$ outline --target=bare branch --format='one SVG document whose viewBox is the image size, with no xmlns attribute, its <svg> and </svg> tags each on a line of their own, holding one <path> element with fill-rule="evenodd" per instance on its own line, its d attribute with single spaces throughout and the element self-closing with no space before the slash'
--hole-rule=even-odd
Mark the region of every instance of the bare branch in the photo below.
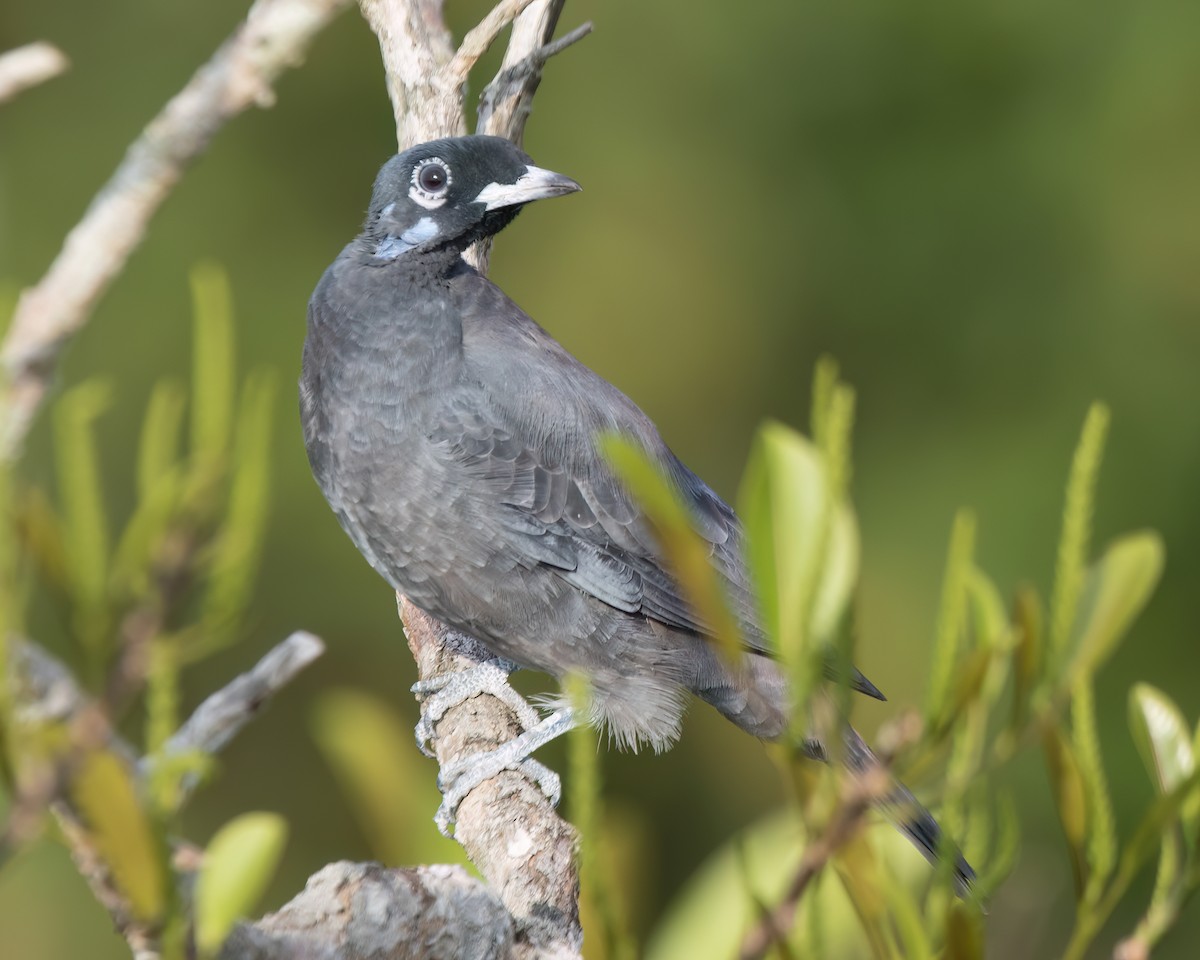
<svg viewBox="0 0 1200 960">
<path fill-rule="evenodd" d="M 221 952 L 222 960 L 354 960 L 367 956 L 381 960 L 454 960 L 465 957 L 481 960 L 506 960 L 512 955 L 513 931 L 509 914 L 491 891 L 459 866 L 430 866 L 393 870 L 379 865 L 338 862 L 325 867 L 309 879 L 304 891 L 275 913 L 253 923 L 239 926 Z"/>
<path fill-rule="evenodd" d="M 505 137 L 520 145 L 523 141 L 524 128 L 532 109 L 532 101 L 541 80 L 541 68 L 550 57 L 586 36 L 591 30 L 590 24 L 577 29 L 555 43 L 549 42 L 557 24 L 565 0 L 537 0 L 525 9 L 513 24 L 512 35 L 499 72 L 482 92 L 478 113 L 477 132 Z M 467 253 L 467 259 L 482 273 L 487 273 L 491 244 L 490 238 L 473 245 Z"/>
<path fill-rule="evenodd" d="M 454 57 L 447 68 L 447 72 L 460 83 L 465 83 L 471 69 L 487 51 L 500 33 L 531 4 L 531 0 L 503 0 L 476 26 L 465 35 Z"/>
<path fill-rule="evenodd" d="M 0 56 L 0 104 L 7 102 L 25 90 L 54 78 L 67 70 L 70 62 L 59 49 L 48 43 L 38 42 L 19 47 Z"/>
<path fill-rule="evenodd" d="M 507 771 L 477 786 L 460 804 L 454 835 L 512 915 L 517 927 L 514 957 L 577 956 L 583 939 L 578 916 L 579 883 L 574 858 L 578 838 L 573 828 L 559 817 L 537 784 L 520 771 Z M 475 753 L 496 749 L 524 730 L 509 707 L 493 696 L 479 696 L 450 710 L 438 721 L 434 746 L 439 764 L 443 769 Z M 478 662 L 467 654 L 477 643 L 456 633 L 401 598 L 400 611 L 421 679 L 430 679 L 468 669 Z"/>
<path fill-rule="evenodd" d="M 248 672 L 237 677 L 220 690 L 204 700 L 192 715 L 166 743 L 163 752 L 167 757 L 196 752 L 213 755 L 225 747 L 261 710 L 264 704 L 290 682 L 301 671 L 324 653 L 325 647 L 321 640 L 311 633 L 297 631 L 273 648 Z"/>
<path fill-rule="evenodd" d="M 11 459 L 18 452 L 44 397 L 62 348 L 88 320 L 93 308 L 142 239 L 149 221 L 189 165 L 206 147 L 224 122 L 253 105 L 267 106 L 272 102 L 271 84 L 284 69 L 297 63 L 313 37 L 351 0 L 256 0 L 243 24 L 165 107 L 133 144 L 111 179 L 99 192 L 42 280 L 22 294 L 0 353 L 5 382 L 0 400 L 0 458 Z"/>
<path fill-rule="evenodd" d="M 443 68 L 455 57 L 452 41 L 441 15 L 441 0 L 359 0 L 363 15 L 378 38 L 397 129 L 397 143 L 401 151 L 415 144 L 440 137 L 461 135 L 466 132 L 462 108 L 464 86 Z"/>
</svg>

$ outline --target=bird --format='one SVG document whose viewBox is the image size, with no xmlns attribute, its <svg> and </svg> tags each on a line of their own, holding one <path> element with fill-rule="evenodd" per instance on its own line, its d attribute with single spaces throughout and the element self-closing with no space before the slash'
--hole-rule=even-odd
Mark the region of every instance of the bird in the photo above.
<svg viewBox="0 0 1200 960">
<path fill-rule="evenodd" d="M 586 716 L 562 702 L 540 726 L 541 735 L 496 761 L 501 769 L 580 721 L 603 727 L 620 748 L 665 750 L 678 739 L 688 694 L 695 694 L 752 736 L 773 741 L 788 734 L 790 719 L 788 684 L 762 628 L 744 553 L 744 533 L 734 510 L 673 454 L 648 416 L 627 396 L 572 355 L 463 256 L 473 243 L 494 237 L 530 202 L 580 191 L 575 180 L 535 165 L 530 157 L 505 138 L 471 134 L 419 144 L 388 159 L 377 174 L 363 226 L 323 274 L 310 298 L 300 380 L 300 418 L 312 473 L 339 522 L 368 563 L 415 606 L 481 643 L 494 659 L 462 682 L 424 691 L 453 701 L 518 665 L 560 678 L 579 672 L 590 682 Z M 745 643 L 741 664 L 728 663 L 669 569 L 652 524 L 601 451 L 601 437 L 617 433 L 638 446 L 676 490 L 708 552 Z M 901 829 L 931 862 L 940 857 L 941 829 L 906 789 L 897 783 L 886 799 Z M 879 764 L 865 742 L 847 724 L 842 762 L 859 771 Z M 846 681 L 858 691 L 883 699 L 879 690 L 856 670 Z M 455 798 L 498 766 L 463 773 Z M 958 853 L 954 871 L 961 890 L 975 875 Z M 825 748 L 813 742 L 808 752 L 823 758 Z"/>
</svg>

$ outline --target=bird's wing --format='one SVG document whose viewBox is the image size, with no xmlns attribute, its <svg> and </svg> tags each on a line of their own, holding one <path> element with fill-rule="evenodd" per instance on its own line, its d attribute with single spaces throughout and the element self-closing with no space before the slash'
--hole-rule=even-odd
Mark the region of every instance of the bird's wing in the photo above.
<svg viewBox="0 0 1200 960">
<path fill-rule="evenodd" d="M 578 361 L 489 282 L 471 277 L 471 296 L 465 297 L 463 331 L 469 386 L 448 400 L 429 435 L 437 450 L 471 480 L 484 504 L 480 516 L 497 517 L 506 548 L 547 566 L 574 585 L 611 606 L 699 634 L 709 633 L 671 574 L 647 516 L 609 466 L 596 444 L 601 433 L 616 432 L 638 442 L 674 485 L 690 513 L 695 531 L 707 544 L 730 606 L 751 648 L 766 650 L 743 560 L 741 527 L 732 509 L 670 452 L 647 416 L 619 390 Z"/>
<path fill-rule="evenodd" d="M 607 604 L 630 613 L 640 613 L 674 627 L 704 634 L 710 631 L 693 610 L 675 579 L 668 573 L 662 552 L 647 517 L 595 448 L 595 436 L 578 439 L 589 448 L 584 456 L 555 456 L 552 443 L 532 443 L 519 429 L 497 417 L 463 411 L 447 419 L 430 434 L 442 455 L 455 461 L 472 479 L 480 494 L 497 508 L 488 513 L 496 518 L 508 548 L 516 550 L 533 562 L 545 564 L 569 582 Z M 753 647 L 763 649 L 740 556 L 741 535 L 734 512 L 668 452 L 664 471 L 673 480 L 692 517 L 694 529 L 707 545 L 731 605 Z"/>
</svg>

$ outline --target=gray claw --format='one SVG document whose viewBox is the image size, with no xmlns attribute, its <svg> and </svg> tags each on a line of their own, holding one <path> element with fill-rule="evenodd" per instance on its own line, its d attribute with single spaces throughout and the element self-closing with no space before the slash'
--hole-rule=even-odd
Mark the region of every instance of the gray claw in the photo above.
<svg viewBox="0 0 1200 960">
<path fill-rule="evenodd" d="M 448 710 L 480 694 L 489 694 L 500 700 L 513 711 L 523 728 L 527 730 L 536 726 L 540 721 L 538 714 L 508 683 L 509 674 L 517 667 L 514 663 L 493 658 L 467 670 L 417 682 L 410 690 L 422 701 L 421 717 L 414 731 L 418 748 L 428 757 L 434 756 L 430 746 L 434 738 L 435 727 Z"/>
<path fill-rule="evenodd" d="M 535 782 L 551 802 L 556 806 L 561 796 L 561 782 L 558 775 L 540 763 L 529 759 L 531 753 L 546 743 L 571 729 L 575 723 L 574 713 L 569 709 L 562 709 L 553 713 L 524 733 L 491 751 L 471 755 L 459 762 L 443 769 L 437 782 L 443 795 L 443 801 L 435 816 L 435 822 L 444 836 L 452 836 L 452 829 L 459 805 L 474 788 L 505 770 L 518 769 Z"/>
</svg>

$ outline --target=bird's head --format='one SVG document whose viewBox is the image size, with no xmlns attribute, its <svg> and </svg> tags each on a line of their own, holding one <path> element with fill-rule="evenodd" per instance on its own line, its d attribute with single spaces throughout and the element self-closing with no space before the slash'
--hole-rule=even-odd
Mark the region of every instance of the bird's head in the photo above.
<svg viewBox="0 0 1200 960">
<path fill-rule="evenodd" d="M 393 260 L 415 250 L 445 248 L 461 251 L 478 239 L 493 235 L 507 225 L 527 202 L 562 195 L 582 189 L 573 179 L 535 166 L 527 155 L 506 139 L 489 136 L 465 136 L 426 142 L 388 159 L 377 176 L 363 236 L 373 246 L 372 255 L 380 260 Z"/>
</svg>

